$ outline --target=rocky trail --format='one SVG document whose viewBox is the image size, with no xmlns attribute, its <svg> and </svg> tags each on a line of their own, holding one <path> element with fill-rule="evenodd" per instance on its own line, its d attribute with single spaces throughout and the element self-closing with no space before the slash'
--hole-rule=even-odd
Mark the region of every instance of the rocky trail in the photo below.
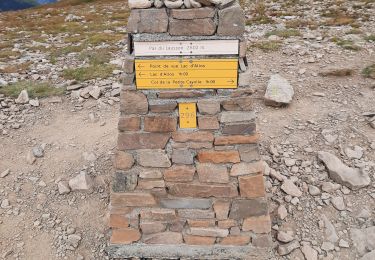
<svg viewBox="0 0 375 260">
<path fill-rule="evenodd" d="M 261 154 L 266 165 L 266 186 L 272 221 L 273 249 L 270 259 L 349 259 L 375 260 L 375 5 L 374 1 L 252 1 L 240 3 L 245 7 L 247 19 L 248 58 L 251 69 L 247 78 L 251 83 L 258 128 L 261 138 Z M 72 6 L 61 3 L 41 8 L 0 14 L 0 259 L 108 259 L 105 250 L 108 240 L 108 205 L 113 156 L 115 151 L 123 57 L 126 50 L 126 25 L 128 10 L 123 1 L 105 1 Z"/>
</svg>

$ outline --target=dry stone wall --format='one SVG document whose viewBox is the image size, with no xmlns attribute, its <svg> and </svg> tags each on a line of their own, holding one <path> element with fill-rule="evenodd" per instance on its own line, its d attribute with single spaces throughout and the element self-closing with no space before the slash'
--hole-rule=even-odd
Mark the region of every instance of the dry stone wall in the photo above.
<svg viewBox="0 0 375 260">
<path fill-rule="evenodd" d="M 112 187 L 110 210 L 110 226 L 112 230 L 110 253 L 115 257 L 144 257 L 218 259 L 241 259 L 252 255 L 254 260 L 259 254 L 256 248 L 266 248 L 270 246 L 271 221 L 268 211 L 263 176 L 264 166 L 260 159 L 258 148 L 259 136 L 256 131 L 255 115 L 252 106 L 252 101 L 246 57 L 246 45 L 243 40 L 244 24 L 244 14 L 238 3 L 216 1 L 142 1 L 128 1 L 132 10 L 128 21 L 129 41 L 129 54 L 126 58 L 120 109 L 121 114 L 118 126 L 118 151 L 115 157 L 116 170 Z M 211 56 L 179 56 L 180 59 L 218 58 L 229 57 L 238 59 L 238 87 L 230 89 L 152 89 L 144 90 L 137 88 L 137 73 L 134 61 L 142 57 L 134 57 L 134 42 L 146 42 L 195 40 L 222 40 L 233 39 L 238 41 L 238 51 L 237 55 Z M 197 127 L 193 129 L 180 129 L 179 103 L 195 103 L 197 110 Z M 200 8 L 188 9 L 189 4 Z M 149 59 L 161 59 L 166 57 L 149 57 Z M 187 9 L 169 9 L 183 7 Z"/>
</svg>

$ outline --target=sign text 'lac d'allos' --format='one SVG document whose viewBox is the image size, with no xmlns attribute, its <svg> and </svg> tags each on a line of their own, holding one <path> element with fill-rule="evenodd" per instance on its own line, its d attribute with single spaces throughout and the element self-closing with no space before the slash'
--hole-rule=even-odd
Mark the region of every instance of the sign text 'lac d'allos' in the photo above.
<svg viewBox="0 0 375 260">
<path fill-rule="evenodd" d="M 136 76 L 136 83 L 137 89 L 176 89 L 181 88 L 185 89 L 210 88 L 237 88 L 238 66 L 238 58 L 207 59 L 186 59 L 181 59 L 159 60 L 135 59 Z"/>
<path fill-rule="evenodd" d="M 201 40 L 199 41 L 171 41 L 149 42 L 134 42 L 134 52 L 136 57 L 144 56 L 155 56 L 159 55 L 168 56 L 196 55 L 238 55 L 238 40 Z"/>
</svg>

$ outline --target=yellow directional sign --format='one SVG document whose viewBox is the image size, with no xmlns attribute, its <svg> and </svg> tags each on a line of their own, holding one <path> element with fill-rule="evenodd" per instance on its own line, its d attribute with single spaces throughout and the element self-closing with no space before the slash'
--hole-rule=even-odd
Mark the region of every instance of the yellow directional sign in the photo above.
<svg viewBox="0 0 375 260">
<path fill-rule="evenodd" d="M 173 89 L 180 88 L 184 89 L 213 88 L 237 88 L 238 64 L 238 59 L 185 59 L 163 60 L 135 60 L 136 74 L 136 81 L 137 89 Z"/>
<path fill-rule="evenodd" d="M 180 128 L 197 128 L 196 105 L 195 103 L 179 103 L 179 114 Z"/>
</svg>

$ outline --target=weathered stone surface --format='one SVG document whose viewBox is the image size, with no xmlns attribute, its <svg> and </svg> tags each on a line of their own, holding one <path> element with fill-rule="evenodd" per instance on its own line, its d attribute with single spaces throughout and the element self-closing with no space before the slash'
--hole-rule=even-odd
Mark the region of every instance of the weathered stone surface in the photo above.
<svg viewBox="0 0 375 260">
<path fill-rule="evenodd" d="M 114 244 L 130 244 L 137 241 L 141 238 L 141 236 L 140 232 L 136 229 L 127 228 L 124 228 L 120 229 L 114 229 L 112 230 L 111 243 Z"/>
<path fill-rule="evenodd" d="M 223 106 L 224 110 L 231 111 L 249 111 L 253 109 L 253 97 L 249 96 L 244 96 L 246 97 L 240 97 L 227 99 L 221 102 L 222 106 Z"/>
<path fill-rule="evenodd" d="M 28 93 L 26 89 L 22 90 L 17 98 L 16 100 L 15 98 L 15 103 L 18 104 L 25 104 L 29 103 L 29 97 Z"/>
<path fill-rule="evenodd" d="M 263 175 L 262 174 L 258 174 L 254 176 L 242 176 L 238 177 L 240 190 L 241 197 L 250 198 L 264 197 L 265 195 L 265 188 L 264 184 Z"/>
<path fill-rule="evenodd" d="M 229 176 L 228 171 L 226 166 L 219 165 L 208 163 L 199 163 L 201 164 L 197 164 L 197 171 L 199 179 L 200 182 L 209 183 L 228 183 L 229 181 Z"/>
<path fill-rule="evenodd" d="M 247 41 L 245 40 L 241 40 L 239 44 L 239 57 L 246 57 L 247 47 Z"/>
<path fill-rule="evenodd" d="M 150 112 L 157 113 L 167 113 L 172 112 L 176 109 L 177 105 L 177 102 L 173 101 L 163 102 L 153 102 L 149 101 L 149 106 Z"/>
<path fill-rule="evenodd" d="M 140 130 L 141 122 L 140 117 L 135 116 L 123 117 L 123 116 L 119 118 L 118 126 L 118 130 L 121 131 L 136 131 Z"/>
<path fill-rule="evenodd" d="M 148 222 L 149 221 L 142 221 L 140 224 L 140 226 L 142 233 L 146 235 L 148 234 L 152 234 L 162 232 L 166 230 L 166 224 L 164 223 L 152 221 Z"/>
<path fill-rule="evenodd" d="M 265 101 L 266 105 L 277 106 L 288 104 L 291 102 L 294 95 L 294 90 L 293 88 L 286 79 L 277 74 L 273 74 L 275 75 L 271 75 L 271 77 L 268 83 L 265 95 Z"/>
<path fill-rule="evenodd" d="M 197 199 L 181 198 L 179 199 L 161 199 L 160 201 L 160 205 L 165 208 L 184 209 L 208 209 L 212 206 L 212 201 L 209 199 Z"/>
<path fill-rule="evenodd" d="M 159 167 L 161 168 L 170 167 L 171 165 L 170 159 L 164 150 L 158 150 L 160 149 L 156 150 L 138 150 L 137 153 L 137 160 L 140 165 L 146 167 Z"/>
<path fill-rule="evenodd" d="M 201 19 L 187 20 L 172 19 L 170 20 L 169 25 L 169 31 L 170 35 L 175 36 L 202 36 L 206 35 L 206 36 L 214 34 L 216 30 L 216 26 L 214 22 L 211 18 L 205 18 Z"/>
<path fill-rule="evenodd" d="M 371 181 L 368 173 L 363 170 L 349 167 L 342 163 L 341 160 L 334 155 L 328 152 L 320 151 L 318 153 L 318 157 L 325 165 L 327 167 L 330 178 L 340 184 L 344 185 L 353 190 L 357 190 L 361 188 L 369 185 Z"/>
<path fill-rule="evenodd" d="M 164 180 L 171 182 L 189 182 L 193 180 L 195 171 L 195 167 L 193 166 L 186 166 L 174 165 L 170 168 L 165 170 L 164 173 Z"/>
<path fill-rule="evenodd" d="M 228 245 L 239 246 L 243 246 L 249 244 L 250 240 L 250 236 L 248 235 L 242 235 L 240 236 L 230 236 L 223 238 L 223 240 L 219 243 L 222 245 Z"/>
<path fill-rule="evenodd" d="M 129 226 L 129 222 L 127 218 L 125 215 L 117 214 L 111 214 L 109 220 L 109 226 L 115 228 L 127 228 Z"/>
<path fill-rule="evenodd" d="M 301 250 L 306 260 L 318 260 L 318 252 L 309 245 L 305 244 L 301 247 Z"/>
<path fill-rule="evenodd" d="M 224 36 L 242 36 L 245 30 L 245 18 L 244 13 L 242 9 L 239 4 L 235 4 L 235 5 L 229 7 L 218 11 L 219 21 L 217 31 L 217 35 Z"/>
<path fill-rule="evenodd" d="M 190 90 L 182 91 L 164 91 L 159 93 L 158 96 L 161 99 L 169 99 L 188 98 L 196 98 L 205 96 L 207 93 L 207 91 L 192 90 L 188 89 Z"/>
<path fill-rule="evenodd" d="M 124 91 L 121 93 L 120 102 L 120 111 L 125 114 L 146 114 L 148 111 L 148 103 L 147 98 L 143 93 L 134 91 Z"/>
<path fill-rule="evenodd" d="M 129 153 L 124 152 L 122 151 L 118 151 L 115 156 L 115 165 L 116 169 L 122 170 L 126 170 L 130 169 L 133 165 L 134 164 L 134 160 L 133 156 Z"/>
<path fill-rule="evenodd" d="M 81 171 L 80 173 L 73 178 L 69 180 L 69 187 L 70 187 L 72 191 L 87 191 L 91 189 L 93 185 L 93 182 L 90 176 L 89 177 L 85 171 Z"/>
<path fill-rule="evenodd" d="M 215 116 L 201 116 L 199 117 L 198 118 L 198 125 L 199 129 L 206 130 L 215 130 L 220 128 L 220 126 L 218 122 L 218 118 Z"/>
<path fill-rule="evenodd" d="M 199 113 L 204 114 L 214 115 L 220 112 L 220 102 L 216 100 L 199 100 L 197 104 L 199 112 Z"/>
<path fill-rule="evenodd" d="M 199 151 L 197 157 L 198 161 L 202 163 L 236 163 L 240 162 L 240 159 L 238 151 L 234 150 L 217 151 L 213 150 L 202 150 L 204 151 Z"/>
<path fill-rule="evenodd" d="M 257 161 L 261 159 L 260 156 L 258 145 L 259 144 L 243 144 L 245 145 L 240 145 L 238 146 L 238 150 L 240 155 L 241 161 L 248 162 L 252 162 Z"/>
<path fill-rule="evenodd" d="M 227 112 L 222 112 L 220 118 L 220 122 L 228 124 L 229 123 L 243 123 L 248 121 L 253 123 L 256 117 L 255 113 L 252 111 L 246 111 L 242 112 L 238 111 L 237 112 L 233 111 L 229 111 Z"/>
<path fill-rule="evenodd" d="M 351 228 L 350 232 L 350 236 L 357 251 L 360 256 L 364 255 L 367 251 L 371 251 L 375 250 L 375 226 L 370 226 L 372 227 L 365 228 L 363 229 Z"/>
<path fill-rule="evenodd" d="M 228 201 L 220 200 L 216 200 L 213 206 L 216 216 L 217 219 L 219 220 L 223 220 L 228 218 L 228 215 L 230 206 L 230 202 Z"/>
<path fill-rule="evenodd" d="M 179 209 L 178 212 L 178 216 L 182 218 L 191 219 L 213 219 L 215 218 L 215 214 L 214 212 L 210 210 L 194 209 Z"/>
<path fill-rule="evenodd" d="M 359 259 L 361 260 L 371 260 L 375 259 L 375 250 L 374 250 L 370 252 L 365 254 L 362 258 Z"/>
<path fill-rule="evenodd" d="M 209 149 L 213 148 L 213 143 L 211 142 L 187 142 L 185 143 L 172 143 L 172 148 L 180 148 L 197 149 Z"/>
<path fill-rule="evenodd" d="M 183 0 L 164 0 L 164 3 L 167 8 L 171 9 L 175 9 L 180 8 L 183 4 Z"/>
<path fill-rule="evenodd" d="M 173 18 L 177 19 L 188 20 L 196 19 L 209 18 L 213 18 L 215 14 L 215 9 L 210 7 L 203 7 L 203 8 L 183 9 L 177 9 L 171 10 L 170 14 Z"/>
<path fill-rule="evenodd" d="M 257 234 L 256 236 L 252 237 L 252 245 L 256 247 L 264 248 L 268 248 L 272 246 L 272 239 L 270 235 L 268 234 Z"/>
<path fill-rule="evenodd" d="M 227 237 L 229 233 L 228 229 L 212 228 L 199 228 L 191 227 L 187 232 L 188 234 L 198 236 L 218 237 Z"/>
<path fill-rule="evenodd" d="M 255 233 L 267 233 L 271 232 L 271 220 L 269 215 L 267 214 L 268 215 L 251 217 L 244 219 L 244 221 L 242 226 L 242 230 L 245 231 L 252 231 Z"/>
<path fill-rule="evenodd" d="M 252 174 L 263 173 L 264 169 L 264 165 L 263 162 L 259 161 L 251 163 L 243 163 L 243 162 L 236 164 L 233 165 L 230 172 L 230 176 L 236 176 L 247 175 Z"/>
<path fill-rule="evenodd" d="M 189 227 L 214 227 L 216 226 L 216 222 L 215 219 L 189 219 L 187 220 Z"/>
<path fill-rule="evenodd" d="M 172 154 L 172 162 L 178 164 L 184 164 L 189 165 L 194 163 L 194 158 L 195 154 L 194 151 L 187 149 L 173 149 Z"/>
<path fill-rule="evenodd" d="M 298 197 L 302 196 L 302 194 L 301 190 L 293 183 L 294 182 L 288 179 L 285 179 L 282 185 L 281 184 L 281 189 L 286 193 L 289 195 L 296 197 Z"/>
<path fill-rule="evenodd" d="M 143 189 L 148 190 L 156 188 L 163 188 L 165 187 L 165 183 L 164 180 L 158 180 L 140 179 L 138 182 L 137 189 Z"/>
<path fill-rule="evenodd" d="M 223 128 L 222 133 L 226 135 L 253 135 L 256 131 L 256 126 L 255 122 L 250 122 L 248 123 L 240 124 L 236 124 L 224 125 Z"/>
<path fill-rule="evenodd" d="M 259 134 L 256 134 L 247 136 L 242 135 L 238 135 L 224 136 L 219 136 L 215 137 L 215 141 L 214 144 L 217 145 L 223 145 L 242 144 L 254 144 L 258 142 L 259 140 Z"/>
<path fill-rule="evenodd" d="M 128 4 L 130 9 L 134 9 L 138 8 L 142 9 L 146 9 L 151 7 L 153 3 L 153 1 L 147 0 L 128 0 Z"/>
<path fill-rule="evenodd" d="M 158 233 L 145 236 L 141 239 L 147 244 L 179 244 L 183 243 L 182 234 L 178 232 L 160 232 L 162 233 Z"/>
<path fill-rule="evenodd" d="M 155 179 L 162 178 L 162 172 L 160 170 L 154 169 L 149 169 L 145 168 L 147 169 L 141 169 L 139 173 L 139 177 L 145 179 Z"/>
<path fill-rule="evenodd" d="M 128 55 L 125 55 L 124 59 L 123 66 L 122 66 L 125 72 L 129 74 L 134 73 L 134 60 L 135 60 L 133 55 L 132 55 L 126 54 Z"/>
<path fill-rule="evenodd" d="M 170 134 L 158 133 L 119 133 L 118 140 L 118 149 L 121 150 L 145 149 L 161 149 L 165 148 L 166 144 L 170 138 Z"/>
<path fill-rule="evenodd" d="M 222 185 L 216 184 L 218 185 L 193 184 L 177 183 L 173 184 L 173 183 L 166 184 L 168 185 L 170 194 L 173 195 L 183 197 L 203 197 L 201 198 L 216 197 L 220 198 L 223 197 L 234 197 L 238 195 L 236 186 L 231 184 L 227 185 Z"/>
<path fill-rule="evenodd" d="M 265 215 L 269 214 L 268 213 L 267 203 L 265 199 L 248 199 L 244 200 L 234 200 L 232 203 L 229 218 L 237 220 L 240 219 L 257 216 Z"/>
<path fill-rule="evenodd" d="M 176 220 L 176 211 L 173 209 L 153 208 L 155 209 L 143 209 L 140 211 L 141 221 L 145 220 L 146 221 L 159 221 L 168 222 Z"/>
<path fill-rule="evenodd" d="M 212 142 L 214 139 L 214 137 L 212 133 L 211 132 L 203 131 L 188 132 L 178 131 L 179 132 L 174 132 L 172 135 L 173 141 L 178 142 Z"/>
<path fill-rule="evenodd" d="M 324 238 L 328 241 L 334 243 L 336 243 L 339 239 L 339 238 L 336 232 L 335 228 L 328 218 L 327 218 L 325 214 L 322 214 L 321 216 L 322 220 L 324 223 Z"/>
<path fill-rule="evenodd" d="M 144 118 L 144 131 L 149 132 L 172 132 L 176 130 L 177 124 L 177 118 L 173 117 L 165 116 L 150 116 Z"/>
<path fill-rule="evenodd" d="M 228 219 L 224 219 L 226 220 L 219 220 L 217 224 L 218 227 L 221 228 L 229 228 L 236 227 L 238 224 L 236 220 Z"/>
<path fill-rule="evenodd" d="M 115 207 L 119 207 L 134 206 L 138 207 L 147 206 L 152 206 L 156 205 L 156 201 L 153 195 L 148 193 L 112 193 L 111 196 L 111 205 Z"/>
<path fill-rule="evenodd" d="M 193 245 L 213 245 L 215 242 L 216 238 L 214 237 L 195 236 L 189 235 L 184 235 L 184 240 L 186 244 Z"/>
<path fill-rule="evenodd" d="M 129 17 L 127 27 L 127 31 L 133 33 L 162 33 L 167 32 L 168 26 L 168 17 L 166 11 L 163 7 L 162 9 L 142 9 L 132 10 Z"/>
<path fill-rule="evenodd" d="M 114 180 L 112 183 L 112 189 L 114 192 L 118 192 L 133 191 L 137 185 L 137 181 L 138 173 L 137 169 L 132 169 L 132 170 L 125 172 L 117 171 L 115 174 Z"/>
</svg>

